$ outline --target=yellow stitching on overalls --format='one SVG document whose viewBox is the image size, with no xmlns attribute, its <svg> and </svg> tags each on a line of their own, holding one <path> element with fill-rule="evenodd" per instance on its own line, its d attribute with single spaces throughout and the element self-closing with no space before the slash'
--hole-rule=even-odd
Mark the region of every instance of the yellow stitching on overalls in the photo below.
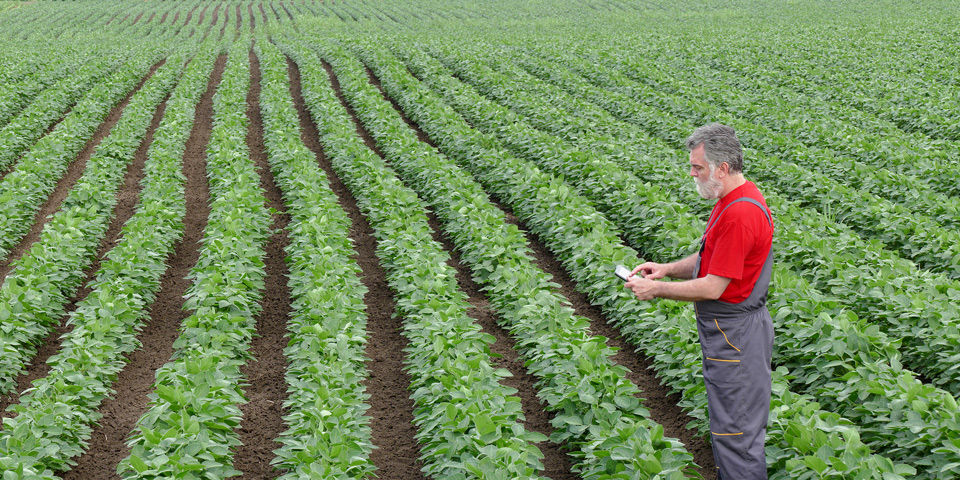
<svg viewBox="0 0 960 480">
<path fill-rule="evenodd" d="M 715 318 L 714 320 L 716 325 L 718 329 L 722 333 L 724 337 L 726 342 L 733 348 L 739 352 L 741 350 L 731 344 L 727 338 L 726 334 L 723 331 L 719 326 L 717 319 Z"/>
<path fill-rule="evenodd" d="M 742 435 L 743 433 L 744 432 L 730 433 L 720 433 L 712 432 L 712 431 L 710 432 L 714 435 L 721 436 L 731 436 Z"/>
<path fill-rule="evenodd" d="M 740 360 L 719 359 L 712 358 L 710 357 L 706 357 L 706 359 L 714 361 L 724 362 L 739 363 L 740 363 Z"/>
</svg>

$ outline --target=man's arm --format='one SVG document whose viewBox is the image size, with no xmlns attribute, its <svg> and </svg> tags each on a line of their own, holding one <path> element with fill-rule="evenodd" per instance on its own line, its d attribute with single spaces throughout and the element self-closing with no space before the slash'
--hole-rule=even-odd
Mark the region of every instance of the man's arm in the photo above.
<svg viewBox="0 0 960 480">
<path fill-rule="evenodd" d="M 681 260 L 668 264 L 669 268 L 667 275 L 671 278 L 686 280 L 693 278 L 693 271 L 699 254 L 695 253 Z"/>
<path fill-rule="evenodd" d="M 633 275 L 640 273 L 643 278 L 654 280 L 666 277 L 685 280 L 693 279 L 693 272 L 698 255 L 695 253 L 683 259 L 674 262 L 663 264 L 652 262 L 646 262 L 634 268 L 632 272 Z"/>
<path fill-rule="evenodd" d="M 650 300 L 654 298 L 664 298 L 682 301 L 693 301 L 715 300 L 719 298 L 732 280 L 728 278 L 709 274 L 704 277 L 685 281 L 675 282 L 652 280 L 635 275 L 626 284 L 640 300 Z"/>
</svg>

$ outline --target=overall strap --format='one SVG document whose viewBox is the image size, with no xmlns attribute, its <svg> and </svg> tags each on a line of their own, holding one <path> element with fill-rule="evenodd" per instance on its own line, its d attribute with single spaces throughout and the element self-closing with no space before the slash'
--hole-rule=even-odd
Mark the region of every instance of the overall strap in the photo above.
<svg viewBox="0 0 960 480">
<path fill-rule="evenodd" d="M 720 218 L 726 210 L 738 202 L 745 201 L 754 204 L 762 210 L 767 218 L 769 225 L 773 228 L 772 218 L 770 213 L 758 200 L 748 197 L 742 197 L 733 201 L 725 207 L 717 216 L 712 223 L 710 223 L 704 233 L 703 238 L 704 240 L 706 237 L 708 232 L 716 225 Z"/>
</svg>

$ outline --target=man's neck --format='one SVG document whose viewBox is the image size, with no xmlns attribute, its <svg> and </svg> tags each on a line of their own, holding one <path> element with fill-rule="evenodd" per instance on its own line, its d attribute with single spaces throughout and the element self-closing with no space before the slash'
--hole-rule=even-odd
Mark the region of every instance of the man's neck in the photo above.
<svg viewBox="0 0 960 480">
<path fill-rule="evenodd" d="M 735 175 L 731 175 L 726 178 L 724 183 L 724 187 L 719 197 L 721 199 L 734 190 L 738 188 L 746 183 L 745 177 L 741 174 L 737 174 Z"/>
</svg>

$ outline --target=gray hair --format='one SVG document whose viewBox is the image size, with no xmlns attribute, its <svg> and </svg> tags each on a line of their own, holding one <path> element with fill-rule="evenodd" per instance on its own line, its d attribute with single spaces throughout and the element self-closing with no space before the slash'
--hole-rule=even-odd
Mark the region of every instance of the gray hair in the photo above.
<svg viewBox="0 0 960 480">
<path fill-rule="evenodd" d="M 707 162 L 715 168 L 724 162 L 728 163 L 731 173 L 741 173 L 743 168 L 743 157 L 741 144 L 733 128 L 719 123 L 713 123 L 698 128 L 686 139 L 685 144 L 690 151 L 702 144 L 704 148 L 704 155 Z"/>
</svg>

